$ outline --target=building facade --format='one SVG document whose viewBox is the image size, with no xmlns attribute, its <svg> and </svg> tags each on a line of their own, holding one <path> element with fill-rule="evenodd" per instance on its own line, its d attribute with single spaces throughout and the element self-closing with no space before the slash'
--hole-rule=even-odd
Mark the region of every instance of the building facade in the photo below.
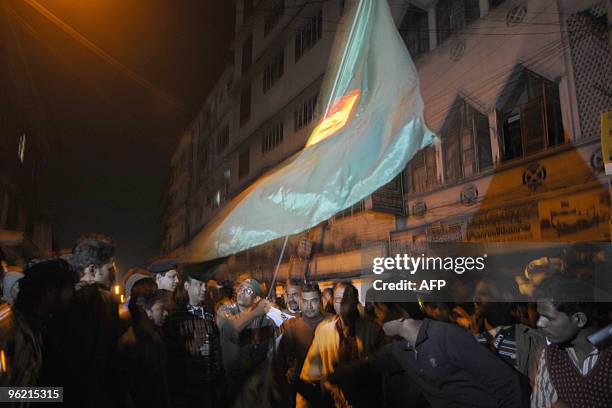
<svg viewBox="0 0 612 408">
<path fill-rule="evenodd" d="M 281 268 L 281 276 L 308 274 L 321 280 L 341 276 L 355 277 L 371 269 L 373 257 L 392 255 L 411 242 L 537 242 L 610 241 L 610 205 L 609 178 L 603 172 L 600 141 L 600 114 L 612 110 L 611 5 L 606 1 L 480 0 L 412 0 L 390 2 L 396 25 L 418 68 L 427 124 L 439 136 L 436 144 L 417 153 L 401 176 L 370 197 L 320 226 L 290 240 L 287 258 Z M 231 98 L 232 122 L 225 162 L 230 164 L 229 198 L 273 166 L 302 148 L 318 116 L 317 96 L 339 20 L 350 1 L 243 1 L 236 1 L 236 37 L 233 45 L 235 58 Z M 276 242 L 235 255 L 232 264 L 235 271 L 251 271 L 257 277 L 269 280 L 282 243 Z M 312 249 L 310 263 L 300 248 L 306 241 Z"/>
<path fill-rule="evenodd" d="M 52 249 L 52 231 L 50 223 L 38 205 L 38 189 L 39 177 L 52 150 L 55 136 L 50 130 L 48 117 L 35 85 L 32 81 L 29 62 L 20 42 L 20 27 L 12 17 L 12 10 L 8 4 L 3 4 L 0 8 L 0 36 L 3 40 L 0 44 L 0 95 L 2 99 L 0 106 L 0 246 L 10 262 L 19 262 L 23 259 L 50 253 Z"/>
</svg>

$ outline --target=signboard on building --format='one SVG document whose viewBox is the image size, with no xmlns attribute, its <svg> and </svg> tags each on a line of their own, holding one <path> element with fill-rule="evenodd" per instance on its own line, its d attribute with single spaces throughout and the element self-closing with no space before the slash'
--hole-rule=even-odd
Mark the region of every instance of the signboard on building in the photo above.
<svg viewBox="0 0 612 408">
<path fill-rule="evenodd" d="M 388 183 L 380 188 L 371 195 L 371 210 L 400 216 L 404 216 L 403 188 L 401 174 Z"/>
<path fill-rule="evenodd" d="M 540 201 L 539 206 L 540 226 L 543 241 L 561 241 L 565 242 L 610 240 L 610 230 L 609 226 L 610 214 L 610 194 L 606 189 L 603 188 L 571 195 L 567 195 L 553 199 Z"/>
<path fill-rule="evenodd" d="M 605 172 L 608 175 L 612 175 L 612 111 L 607 112 L 601 112 L 601 139 L 602 157 L 604 162 Z"/>
<path fill-rule="evenodd" d="M 467 223 L 466 242 L 496 242 L 537 240 L 540 236 L 538 222 L 538 208 L 536 203 L 529 203 L 521 206 L 503 207 L 480 211 L 469 217 Z"/>
</svg>

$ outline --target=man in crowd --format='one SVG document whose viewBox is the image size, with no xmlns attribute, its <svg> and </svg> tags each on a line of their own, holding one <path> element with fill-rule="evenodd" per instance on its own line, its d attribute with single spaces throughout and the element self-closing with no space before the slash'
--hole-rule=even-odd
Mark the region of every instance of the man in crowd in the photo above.
<svg viewBox="0 0 612 408">
<path fill-rule="evenodd" d="M 166 304 L 168 295 L 163 291 L 153 288 L 138 292 L 132 290 L 132 299 L 129 305 L 129 310 L 132 317 L 132 326 L 120 337 L 118 351 L 121 363 L 118 373 L 118 392 L 113 403 L 107 406 L 127 407 L 168 408 L 172 407 L 167 377 L 167 355 L 161 329 L 168 315 Z"/>
<path fill-rule="evenodd" d="M 273 400 L 277 406 L 299 406 L 304 406 L 304 402 L 301 396 L 297 396 L 300 401 L 296 401 L 296 395 L 300 382 L 299 378 L 307 352 L 313 340 L 315 329 L 324 319 L 321 309 L 320 291 L 317 283 L 303 284 L 299 288 L 299 307 L 301 311 L 301 316 L 284 322 L 281 327 L 282 334 L 274 360 L 273 368 L 274 372 Z"/>
<path fill-rule="evenodd" d="M 2 332 L 0 337 L 0 349 L 6 353 L 2 362 L 3 369 L 0 373 L 0 385 L 13 387 L 38 386 L 44 385 L 40 378 L 43 367 L 43 363 L 47 364 L 43 357 L 42 347 L 47 338 L 46 333 L 55 323 L 53 316 L 65 309 L 74 295 L 74 285 L 76 281 L 76 276 L 67 262 L 58 259 L 40 262 L 27 268 L 21 282 L 21 290 L 12 310 L 12 315 L 9 319 L 10 323 L 6 325 L 8 330 Z"/>
<path fill-rule="evenodd" d="M 44 355 L 49 364 L 44 364 L 43 377 L 48 385 L 63 385 L 67 391 L 65 395 L 65 403 L 82 406 L 109 406 L 112 402 L 112 395 L 107 391 L 115 386 L 117 343 L 121 327 L 116 298 L 104 287 L 113 279 L 115 272 L 115 246 L 111 238 L 98 234 L 87 234 L 78 240 L 69 259 L 72 267 L 79 274 L 80 278 L 74 300 L 64 314 L 58 316 L 57 331 L 49 333 L 49 340 L 45 346 Z"/>
<path fill-rule="evenodd" d="M 520 310 L 518 302 L 521 298 L 517 282 L 511 277 L 502 276 L 487 276 L 478 282 L 475 289 L 476 311 L 476 319 L 482 321 L 484 330 L 477 334 L 476 338 L 479 343 L 492 351 L 503 361 L 517 370 L 522 390 L 523 405 L 529 405 L 531 390 L 530 382 L 534 373 L 533 367 L 537 354 L 544 344 L 544 336 L 540 331 L 517 322 L 516 314 Z"/>
<path fill-rule="evenodd" d="M 489 351 L 477 343 L 471 334 L 455 324 L 439 322 L 428 318 L 421 320 L 414 319 L 407 310 L 412 310 L 403 304 L 387 304 L 394 305 L 398 312 L 390 314 L 393 318 L 382 326 L 386 335 L 398 339 L 386 345 L 367 365 L 378 372 L 392 372 L 403 369 L 412 384 L 417 385 L 433 408 L 450 406 L 463 407 L 521 407 L 521 396 L 519 382 L 512 369 Z"/>
<path fill-rule="evenodd" d="M 311 383 L 321 381 L 326 376 L 334 372 L 336 366 L 342 364 L 348 364 L 365 359 L 370 354 L 383 345 L 384 337 L 379 325 L 366 316 L 361 316 L 358 309 L 358 291 L 352 284 L 341 282 L 334 286 L 334 308 L 336 313 L 335 317 L 319 324 L 315 332 L 314 338 L 305 359 L 300 378 Z M 331 396 L 334 400 L 336 406 L 375 406 L 380 396 L 380 378 L 362 377 L 343 382 L 339 380 L 337 388 L 331 389 Z"/>
<path fill-rule="evenodd" d="M 259 282 L 254 279 L 250 278 L 240 283 L 237 292 L 236 303 L 224 304 L 219 310 L 217 318 L 220 332 L 223 361 L 228 383 L 228 395 L 230 399 L 235 399 L 238 406 L 252 404 L 260 399 L 261 395 L 265 395 L 264 387 L 265 373 L 267 368 L 266 359 L 274 344 L 275 334 L 275 323 L 265 315 L 270 311 L 270 303 L 262 298 L 263 294 Z"/>
<path fill-rule="evenodd" d="M 170 374 L 169 379 L 175 407 L 190 407 L 200 404 L 211 407 L 219 406 L 223 401 L 223 375 L 219 334 L 213 314 L 203 306 L 206 292 L 206 270 L 201 270 L 187 272 L 183 285 L 188 298 L 186 304 L 179 304 L 169 319 L 166 340 L 168 348 Z"/>
<path fill-rule="evenodd" d="M 179 285 L 178 268 L 179 265 L 176 259 L 159 259 L 149 265 L 148 270 L 155 275 L 156 284 L 160 290 L 165 290 L 174 293 Z"/>
<path fill-rule="evenodd" d="M 285 307 L 282 312 L 290 316 L 297 317 L 300 315 L 299 296 L 299 292 L 300 286 L 298 282 L 288 279 L 285 285 L 283 297 L 284 297 Z"/>
<path fill-rule="evenodd" d="M 584 282 L 557 274 L 543 280 L 536 289 L 535 296 L 538 300 L 537 308 L 540 316 L 537 324 L 543 331 L 547 339 L 547 345 L 539 355 L 534 389 L 531 400 L 531 406 L 535 408 L 547 407 L 584 407 L 595 408 L 612 406 L 612 394 L 610 386 L 612 382 L 612 350 L 609 346 L 599 350 L 587 338 L 601 328 L 600 323 L 605 322 L 607 318 L 601 309 L 602 305 L 593 302 L 593 288 Z"/>
</svg>

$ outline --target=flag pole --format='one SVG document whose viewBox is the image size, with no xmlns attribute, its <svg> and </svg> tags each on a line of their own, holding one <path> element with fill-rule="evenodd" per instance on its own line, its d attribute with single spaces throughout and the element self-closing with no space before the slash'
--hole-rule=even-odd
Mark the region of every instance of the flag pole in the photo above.
<svg viewBox="0 0 612 408">
<path fill-rule="evenodd" d="M 280 266 L 286 247 L 288 240 L 289 235 L 286 235 L 284 241 L 280 255 L 278 259 L 274 274 L 271 283 L 267 297 L 269 299 L 270 299 L 273 292 L 271 291 L 275 290 L 275 284 Z"/>
</svg>

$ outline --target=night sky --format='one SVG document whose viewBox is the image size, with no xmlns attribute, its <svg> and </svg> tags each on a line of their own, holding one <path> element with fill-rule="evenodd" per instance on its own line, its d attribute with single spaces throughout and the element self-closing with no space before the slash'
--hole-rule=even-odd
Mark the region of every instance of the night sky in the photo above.
<svg viewBox="0 0 612 408">
<path fill-rule="evenodd" d="M 49 215 L 59 248 L 69 248 L 82 232 L 97 232 L 112 235 L 118 246 L 118 259 L 122 272 L 130 267 L 143 265 L 147 259 L 159 253 L 163 189 L 169 174 L 169 160 L 181 133 L 195 117 L 212 85 L 231 57 L 229 46 L 234 30 L 233 0 L 40 0 L 39 3 L 142 79 L 141 83 L 123 72 L 63 31 L 22 0 L 11 0 L 11 6 L 32 29 L 23 30 L 23 23 L 17 23 L 34 82 L 50 116 L 50 131 L 59 141 L 51 153 L 41 183 L 40 199 L 42 211 Z"/>
</svg>

